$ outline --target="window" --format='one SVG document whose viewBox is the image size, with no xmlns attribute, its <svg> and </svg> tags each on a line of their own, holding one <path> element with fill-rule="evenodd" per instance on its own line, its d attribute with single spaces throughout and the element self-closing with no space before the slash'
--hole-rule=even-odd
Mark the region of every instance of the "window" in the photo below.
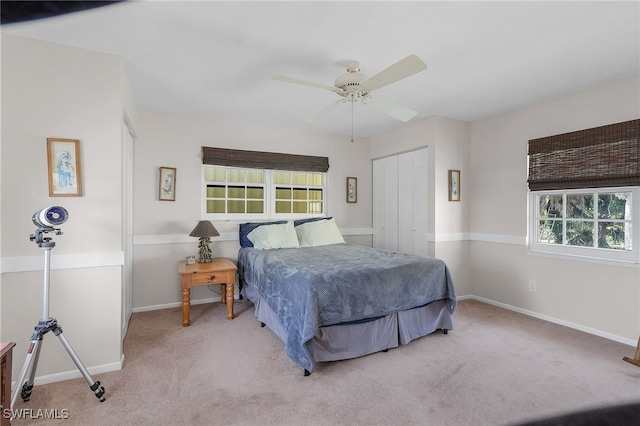
<svg viewBox="0 0 640 426">
<path fill-rule="evenodd" d="M 530 225 L 529 240 L 531 250 L 640 263 L 640 119 L 530 140 L 528 146 L 530 205 Z"/>
<path fill-rule="evenodd" d="M 323 186 L 324 177 L 322 173 L 291 172 L 289 171 L 274 171 L 272 174 L 272 181 L 274 186 L 275 196 L 275 214 L 323 214 L 323 195 L 324 191 Z"/>
<path fill-rule="evenodd" d="M 324 214 L 325 209 L 326 173 L 314 172 L 272 170 L 203 165 L 203 216 L 216 220 L 234 220 L 288 218 L 306 217 Z"/>
<path fill-rule="evenodd" d="M 205 194 L 205 213 L 221 215 L 232 214 L 250 214 L 261 215 L 265 213 L 265 172 L 261 170 L 230 168 L 218 166 L 203 166 L 204 170 Z"/>
<path fill-rule="evenodd" d="M 326 173 L 329 167 L 328 157 L 257 151 L 251 151 L 202 146 L 203 174 L 202 217 L 214 220 L 255 220 L 301 218 L 323 215 L 326 208 Z"/>
<path fill-rule="evenodd" d="M 540 251 L 637 262 L 639 261 L 638 210 L 640 195 L 638 186 L 619 188 L 532 192 L 530 201 L 531 209 L 531 249 Z"/>
</svg>

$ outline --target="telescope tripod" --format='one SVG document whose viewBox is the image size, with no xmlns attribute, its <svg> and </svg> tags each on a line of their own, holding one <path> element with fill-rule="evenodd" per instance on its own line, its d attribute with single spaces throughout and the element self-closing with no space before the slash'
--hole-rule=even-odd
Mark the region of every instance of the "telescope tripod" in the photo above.
<svg viewBox="0 0 640 426">
<path fill-rule="evenodd" d="M 62 333 L 62 329 L 55 318 L 49 317 L 50 251 L 55 246 L 50 237 L 44 237 L 44 233 L 54 232 L 58 235 L 62 234 L 59 229 L 46 227 L 37 229 L 36 234 L 30 236 L 31 241 L 36 241 L 39 247 L 45 250 L 44 281 L 43 316 L 38 322 L 31 337 L 25 362 L 16 382 L 11 401 L 11 408 L 14 408 L 19 393 L 24 402 L 29 401 L 33 389 L 36 370 L 44 335 L 50 331 L 58 338 L 65 349 L 100 402 L 105 401 L 105 390 L 99 381 L 94 381 Z M 24 380 L 29 372 L 28 381 Z"/>
</svg>

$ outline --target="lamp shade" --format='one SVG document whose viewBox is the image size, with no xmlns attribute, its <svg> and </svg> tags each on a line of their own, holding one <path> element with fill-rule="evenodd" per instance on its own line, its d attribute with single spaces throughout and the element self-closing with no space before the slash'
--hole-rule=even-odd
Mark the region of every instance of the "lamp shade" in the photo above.
<svg viewBox="0 0 640 426">
<path fill-rule="evenodd" d="M 189 235 L 189 236 L 194 237 L 212 237 L 219 236 L 220 234 L 211 222 L 207 220 L 202 220 L 204 221 L 199 221 L 197 225 Z"/>
</svg>

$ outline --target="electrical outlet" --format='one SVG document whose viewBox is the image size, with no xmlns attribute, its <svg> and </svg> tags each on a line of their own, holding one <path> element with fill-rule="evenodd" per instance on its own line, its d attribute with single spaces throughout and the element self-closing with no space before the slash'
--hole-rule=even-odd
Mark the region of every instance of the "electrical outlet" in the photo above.
<svg viewBox="0 0 640 426">
<path fill-rule="evenodd" d="M 537 290 L 537 285 L 536 281 L 532 280 L 529 280 L 528 285 L 528 290 L 531 292 L 536 292 Z"/>
</svg>

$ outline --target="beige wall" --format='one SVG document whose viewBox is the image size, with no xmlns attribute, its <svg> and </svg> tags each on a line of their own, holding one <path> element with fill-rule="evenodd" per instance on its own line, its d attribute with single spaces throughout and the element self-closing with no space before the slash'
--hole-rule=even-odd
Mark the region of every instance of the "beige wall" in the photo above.
<svg viewBox="0 0 640 426">
<path fill-rule="evenodd" d="M 477 122 L 467 123 L 440 117 L 434 117 L 412 122 L 397 131 L 371 139 L 371 158 L 378 158 L 423 146 L 429 147 L 429 213 L 430 253 L 446 261 L 452 272 L 458 295 L 474 297 L 509 308 L 633 345 L 640 333 L 640 268 L 534 256 L 528 253 L 526 244 L 528 228 L 527 143 L 529 139 L 633 119 L 640 116 L 639 87 L 638 78 L 634 77 L 577 93 Z M 449 202 L 447 198 L 447 173 L 449 169 L 461 169 L 461 203 Z M 528 280 L 536 281 L 538 290 L 534 293 L 528 291 Z"/>
<path fill-rule="evenodd" d="M 329 161 L 326 214 L 335 218 L 339 227 L 346 232 L 364 230 L 370 234 L 347 236 L 347 241 L 367 245 L 371 244 L 370 229 L 372 225 L 371 164 L 367 140 L 356 139 L 352 144 L 348 136 L 335 136 L 258 124 L 204 118 L 168 113 L 140 110 L 140 134 L 134 145 L 134 278 L 133 307 L 138 310 L 178 304 L 181 300 L 177 262 L 197 252 L 197 239 L 187 237 L 200 218 L 201 208 L 201 147 L 206 146 L 310 155 L 327 156 Z M 218 222 L 213 223 L 223 236 L 213 239 L 212 250 L 214 256 L 224 256 L 236 260 L 239 247 L 237 238 L 238 222 Z M 176 167 L 176 202 L 158 201 L 158 170 L 160 166 Z M 346 180 L 348 176 L 358 178 L 358 202 L 354 204 L 346 203 Z M 192 289 L 192 300 L 196 301 L 220 297 L 205 287 Z"/>
<path fill-rule="evenodd" d="M 61 205 L 69 211 L 69 221 L 60 227 L 65 234 L 53 237 L 56 246 L 51 252 L 50 315 L 57 318 L 67 339 L 90 372 L 119 368 L 121 359 L 120 334 L 122 242 L 121 235 L 121 142 L 120 129 L 123 117 L 123 83 L 122 60 L 117 56 L 82 50 L 2 34 L 2 73 L 1 194 L 0 243 L 2 255 L 0 282 L 0 340 L 18 342 L 14 352 L 14 375 L 18 374 L 24 362 L 30 335 L 43 312 L 43 281 L 44 251 L 28 239 L 35 227 L 30 218 L 35 211 L 51 205 Z M 83 190 L 82 197 L 48 197 L 46 141 L 48 137 L 79 139 Z M 66 378 L 66 373 L 80 375 L 53 333 L 49 333 L 45 338 L 37 372 L 39 376 Z"/>
<path fill-rule="evenodd" d="M 470 202 L 470 220 L 472 236 L 470 274 L 473 278 L 471 285 L 472 294 L 569 325 L 629 343 L 635 342 L 640 334 L 640 268 L 553 258 L 544 258 L 528 254 L 526 245 L 528 209 L 527 168 L 527 140 L 536 138 L 640 118 L 639 79 L 634 77 L 566 96 L 534 106 L 476 122 L 471 125 L 471 164 L 470 177 L 466 181 L 466 197 Z M 528 292 L 528 280 L 537 281 L 537 292 Z"/>
<path fill-rule="evenodd" d="M 468 233 L 469 229 L 469 202 L 465 192 L 467 187 L 466 176 L 470 160 L 469 155 L 469 135 L 470 123 L 441 117 L 431 117 L 410 123 L 398 130 L 387 134 L 371 138 L 371 159 L 379 158 L 405 151 L 428 146 L 428 211 L 427 216 L 429 240 L 429 254 L 440 258 L 446 262 L 452 273 L 458 295 L 470 294 L 470 287 L 468 275 L 469 251 Z M 450 169 L 461 170 L 461 202 L 448 202 L 448 173 Z"/>
<path fill-rule="evenodd" d="M 136 110 L 120 57 L 2 35 L 2 127 L 0 151 L 0 340 L 18 341 L 13 374 L 20 372 L 29 337 L 42 311 L 42 252 L 27 237 L 35 230 L 30 217 L 37 209 L 58 204 L 68 209 L 71 215 L 53 249 L 51 308 L 82 361 L 93 371 L 118 368 L 121 359 L 122 239 L 121 122 L 126 119 L 137 138 L 134 144 L 134 308 L 143 309 L 179 304 L 180 297 L 175 263 L 196 251 L 196 241 L 186 236 L 200 217 L 200 149 L 202 145 L 328 156 L 330 161 L 327 213 L 335 218 L 349 241 L 370 246 L 372 220 L 371 159 L 425 146 L 429 146 L 429 228 L 430 252 L 446 261 L 451 268 L 459 295 L 469 295 L 629 343 L 640 335 L 640 269 L 532 256 L 525 245 L 527 229 L 526 140 L 640 117 L 638 77 L 628 79 L 471 124 L 438 116 L 412 122 L 396 132 L 350 143 L 348 136 L 333 136 L 271 126 Z M 69 198 L 48 198 L 46 163 L 46 137 L 80 139 L 84 196 Z M 53 336 L 47 336 L 37 374 L 60 380 L 77 371 Z M 159 166 L 177 167 L 177 201 L 164 203 L 157 200 Z M 215 223 L 224 236 L 214 243 L 214 256 L 237 257 L 236 222 Z M 447 170 L 461 169 L 461 203 L 447 201 Z M 358 204 L 345 203 L 345 177 L 358 177 Z M 206 287 L 193 291 L 194 300 L 216 298 Z M 527 280 L 537 280 L 538 292 L 527 292 Z"/>
</svg>

